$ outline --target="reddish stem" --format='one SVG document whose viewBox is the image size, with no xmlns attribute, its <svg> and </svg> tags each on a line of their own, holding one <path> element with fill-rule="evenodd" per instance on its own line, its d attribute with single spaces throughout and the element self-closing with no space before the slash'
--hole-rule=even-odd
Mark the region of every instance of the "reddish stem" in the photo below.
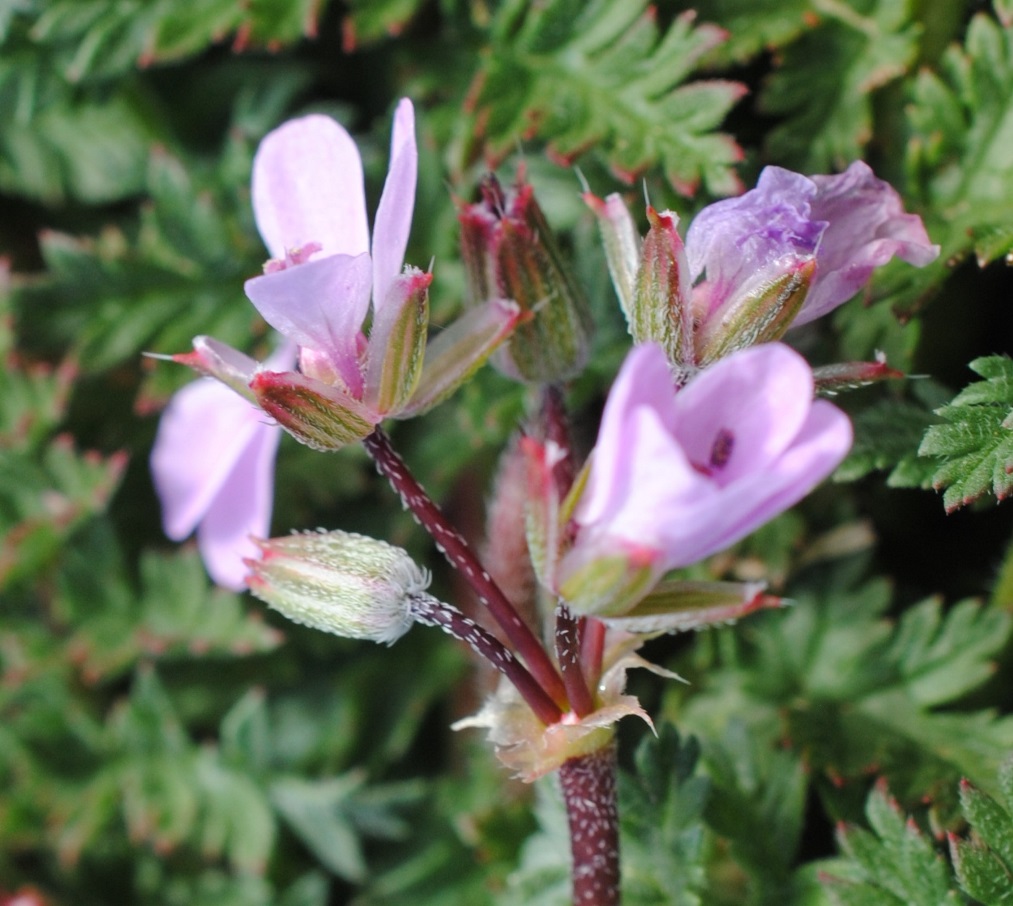
<svg viewBox="0 0 1013 906">
<path fill-rule="evenodd" d="M 559 674 L 542 645 L 483 566 L 472 549 L 410 472 L 403 460 L 392 447 L 389 437 L 378 427 L 363 440 L 363 446 L 403 501 L 433 538 L 438 548 L 453 566 L 458 569 L 507 636 L 550 701 L 551 709 L 528 702 L 546 725 L 557 722 L 567 704 L 566 689 Z"/>
<path fill-rule="evenodd" d="M 592 688 L 596 686 L 601 676 L 606 630 L 606 624 L 600 620 L 593 618 L 586 618 L 582 636 L 581 659 L 584 675 Z"/>
<path fill-rule="evenodd" d="M 567 691 L 571 707 L 578 717 L 583 718 L 595 710 L 594 701 L 582 668 L 582 642 L 586 618 L 576 617 L 564 602 L 560 602 L 556 610 L 555 645 L 563 681 Z"/>
<path fill-rule="evenodd" d="M 619 831 L 616 789 L 616 763 L 614 745 L 609 745 L 598 751 L 566 761 L 559 772 L 569 823 L 572 859 L 572 897 L 574 906 L 618 906 L 620 899 Z"/>
<path fill-rule="evenodd" d="M 586 618 L 575 616 L 562 600 L 556 610 L 555 644 L 557 659 L 572 710 L 581 718 L 595 710 L 594 698 L 585 675 L 582 656 L 582 640 Z M 553 467 L 555 490 L 561 500 L 568 494 L 575 478 L 575 467 L 568 421 L 562 392 L 557 385 L 545 385 L 542 392 L 541 426 L 546 442 L 554 443 L 562 454 Z"/>
<path fill-rule="evenodd" d="M 468 644 L 477 653 L 508 678 L 540 719 L 546 723 L 552 722 L 552 715 L 559 710 L 528 671 L 496 637 L 455 608 L 429 595 L 415 595 L 411 600 L 411 612 L 417 622 L 439 628 L 453 637 Z"/>
</svg>

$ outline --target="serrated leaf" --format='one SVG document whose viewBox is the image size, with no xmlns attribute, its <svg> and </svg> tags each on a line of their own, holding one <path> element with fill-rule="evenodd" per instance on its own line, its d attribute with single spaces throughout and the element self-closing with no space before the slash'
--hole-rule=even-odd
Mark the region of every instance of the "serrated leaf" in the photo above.
<svg viewBox="0 0 1013 906">
<path fill-rule="evenodd" d="M 859 159 L 872 134 L 872 103 L 874 90 L 904 74 L 916 58 L 918 27 L 911 22 L 910 3 L 896 0 L 857 0 L 839 5 L 820 4 L 820 21 L 784 50 L 780 65 L 759 99 L 764 111 L 785 118 L 768 136 L 768 151 L 772 158 L 803 172 L 825 172 L 842 169 L 854 159 Z"/>
<path fill-rule="evenodd" d="M 350 0 L 347 5 L 349 9 L 344 26 L 345 43 L 346 47 L 361 48 L 378 42 L 401 33 L 424 5 L 424 0 Z"/>
<path fill-rule="evenodd" d="M 723 40 L 724 32 L 710 25 L 693 26 L 690 13 L 678 17 L 663 35 L 647 11 L 647 0 L 618 4 L 603 0 L 576 3 L 571 0 L 553 0 L 547 3 L 505 4 L 492 25 L 493 45 L 474 83 L 471 128 L 482 146 L 467 149 L 463 163 L 467 167 L 482 151 L 495 159 L 512 152 L 520 138 L 545 137 L 554 156 L 571 162 L 594 145 L 620 177 L 631 180 L 650 167 L 660 166 L 676 190 L 691 195 L 702 182 L 714 194 L 732 194 L 740 185 L 731 168 L 741 155 L 731 137 L 714 131 L 744 91 L 740 84 L 715 80 L 684 84 L 702 56 Z"/>
<path fill-rule="evenodd" d="M 847 457 L 834 474 L 836 481 L 854 481 L 876 470 L 889 470 L 888 485 L 900 487 L 930 487 L 934 467 L 919 459 L 917 451 L 927 428 L 936 420 L 929 409 L 907 400 L 884 399 L 859 412 L 853 419 L 855 430 L 855 441 Z"/>
<path fill-rule="evenodd" d="M 987 380 L 972 384 L 959 393 L 950 404 L 936 411 L 945 421 L 928 429 L 918 451 L 920 456 L 942 458 L 933 476 L 933 487 L 945 490 L 943 501 L 947 511 L 952 511 L 975 500 L 990 491 L 1001 501 L 1013 490 L 1013 424 L 1009 423 L 1013 407 L 1013 361 L 1001 356 L 992 356 L 975 360 L 968 366 Z"/>
<path fill-rule="evenodd" d="M 906 820 L 895 801 L 888 797 L 883 787 L 877 787 L 867 799 L 866 814 L 873 832 L 857 828 L 847 828 L 840 832 L 839 837 L 843 848 L 862 877 L 861 882 L 836 885 L 832 876 L 828 881 L 831 897 L 841 903 L 885 903 L 908 906 L 940 906 L 961 904 L 961 898 L 952 887 L 950 871 L 929 840 L 912 821 Z"/>
<path fill-rule="evenodd" d="M 636 774 L 620 773 L 620 816 L 622 831 L 622 872 L 625 896 L 631 901 L 646 906 L 700 906 L 706 888 L 704 862 L 706 849 L 702 815 L 709 796 L 710 784 L 705 778 L 694 775 L 700 753 L 699 745 L 693 737 L 683 741 L 672 724 L 662 724 L 656 737 L 645 737 L 635 752 Z"/>
<path fill-rule="evenodd" d="M 911 134 L 906 163 L 910 185 L 917 189 L 927 214 L 929 234 L 943 246 L 938 261 L 917 274 L 918 280 L 941 280 L 948 263 L 975 254 L 983 264 L 1008 253 L 1008 240 L 1013 224 L 1010 212 L 1013 201 L 1013 147 L 1008 140 L 1013 114 L 1013 33 L 982 12 L 971 20 L 962 45 L 948 48 L 937 72 L 925 67 L 911 84 L 910 101 L 906 108 Z M 924 294 L 924 285 L 913 284 L 896 298 L 909 310 Z"/>
<path fill-rule="evenodd" d="M 364 779 L 360 774 L 350 774 L 321 781 L 311 781 L 296 777 L 280 778 L 271 784 L 271 800 L 292 828 L 323 864 L 339 876 L 353 881 L 363 879 L 367 871 L 360 843 L 348 813 L 348 803 L 355 792 L 362 786 Z"/>
<path fill-rule="evenodd" d="M 853 589 L 846 584 L 821 602 L 800 595 L 794 606 L 779 614 L 752 618 L 735 668 L 710 678 L 711 693 L 690 699 L 688 727 L 710 727 L 736 713 L 772 745 L 789 740 L 795 750 L 804 753 L 811 772 L 828 777 L 821 792 L 837 809 L 853 808 L 854 784 L 874 767 L 904 799 L 931 796 L 941 815 L 954 814 L 954 785 L 962 775 L 987 788 L 1013 743 L 1013 719 L 986 711 L 961 711 L 949 704 L 993 673 L 990 661 L 1009 638 L 1009 617 L 1001 611 L 968 601 L 943 614 L 937 601 L 925 601 L 895 624 L 883 618 L 890 601 L 890 587 L 880 582 Z"/>
</svg>

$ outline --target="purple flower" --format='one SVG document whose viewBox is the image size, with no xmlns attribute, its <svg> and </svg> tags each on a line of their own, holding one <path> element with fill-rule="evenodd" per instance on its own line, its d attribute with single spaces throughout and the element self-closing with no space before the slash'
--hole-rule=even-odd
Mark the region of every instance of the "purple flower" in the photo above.
<svg viewBox="0 0 1013 906">
<path fill-rule="evenodd" d="M 925 266 L 937 257 L 940 247 L 931 244 L 919 216 L 905 213 L 900 195 L 887 183 L 878 179 L 864 162 L 856 161 L 842 174 L 807 177 L 778 167 L 765 167 L 755 189 L 735 198 L 719 201 L 703 209 L 693 220 L 687 233 L 686 250 L 693 280 L 706 273 L 706 280 L 693 291 L 697 318 L 705 322 L 730 301 L 815 257 L 817 266 L 805 300 L 793 322 L 796 327 L 829 312 L 861 290 L 874 270 L 896 256 L 916 266 Z"/>
<path fill-rule="evenodd" d="M 258 550 L 250 536 L 267 537 L 272 509 L 274 460 L 282 431 L 253 404 L 219 381 L 199 379 L 176 393 L 162 415 L 151 457 L 151 467 L 156 490 L 162 504 L 163 526 L 167 537 L 180 542 L 197 529 L 198 548 L 209 574 L 220 585 L 235 590 L 243 589 L 247 570 L 242 560 L 256 555 Z M 274 356 L 271 363 L 280 368 L 295 361 L 293 349 L 285 348 Z"/>
<path fill-rule="evenodd" d="M 813 375 L 806 361 L 783 344 L 764 344 L 735 353 L 704 370 L 679 391 L 674 393 L 669 364 L 662 349 L 654 343 L 635 347 L 621 369 L 607 401 L 585 488 L 574 511 L 575 541 L 559 565 L 558 589 L 579 611 L 616 615 L 626 612 L 649 591 L 664 572 L 691 564 L 731 545 L 802 498 L 837 466 L 850 446 L 852 434 L 848 418 L 830 403 L 813 399 Z"/>
</svg>

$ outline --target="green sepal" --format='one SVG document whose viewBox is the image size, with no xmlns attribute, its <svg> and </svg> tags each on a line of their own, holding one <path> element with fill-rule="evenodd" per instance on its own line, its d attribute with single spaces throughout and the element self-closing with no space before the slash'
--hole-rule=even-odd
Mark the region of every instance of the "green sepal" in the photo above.
<svg viewBox="0 0 1013 906">
<path fill-rule="evenodd" d="M 657 578 L 652 562 L 637 562 L 635 558 L 619 555 L 594 557 L 571 571 L 559 585 L 559 595 L 576 614 L 605 618 L 611 615 L 621 616 L 627 612 L 646 595 Z"/>
<path fill-rule="evenodd" d="M 300 442 L 320 451 L 333 451 L 360 440 L 369 435 L 380 420 L 380 416 L 338 388 L 296 372 L 259 372 L 251 382 L 250 387 L 256 397 L 257 404 Z"/>
<path fill-rule="evenodd" d="M 629 329 L 635 343 L 658 342 L 665 351 L 669 362 L 677 365 L 692 362 L 693 326 L 690 298 L 689 266 L 682 240 L 677 231 L 678 215 L 668 211 L 659 213 L 649 206 L 647 211 L 650 227 L 642 245 L 639 270 L 636 277 L 633 304 L 627 315 Z"/>
<path fill-rule="evenodd" d="M 369 340 L 365 378 L 364 400 L 372 408 L 382 415 L 393 415 L 400 411 L 411 397 L 419 383 L 424 363 L 429 317 L 428 289 L 433 276 L 412 268 L 396 280 L 389 297 L 374 318 Z"/>
<path fill-rule="evenodd" d="M 703 366 L 722 358 L 739 349 L 776 340 L 783 336 L 802 307 L 816 271 L 816 259 L 814 257 L 790 263 L 772 278 L 762 274 L 759 279 L 749 283 L 739 292 L 734 294 L 699 324 L 695 340 L 697 364 Z"/>
<path fill-rule="evenodd" d="M 493 300 L 467 312 L 433 339 L 426 349 L 424 363 L 414 394 L 405 406 L 392 416 L 399 418 L 413 417 L 431 409 L 448 397 L 472 375 L 510 334 L 523 315 L 519 307 L 509 300 Z"/>
<path fill-rule="evenodd" d="M 661 583 L 655 589 L 621 617 L 604 617 L 609 626 L 635 633 L 657 633 L 693 630 L 715 625 L 728 623 L 761 609 L 784 606 L 783 599 L 763 594 L 764 585 L 760 583 L 745 583 L 667 580 Z"/>
<path fill-rule="evenodd" d="M 596 216 L 609 271 L 621 308 L 629 324 L 632 319 L 637 273 L 640 261 L 640 238 L 633 219 L 619 193 L 612 193 L 603 200 L 589 193 L 584 193 L 584 201 Z"/>
<path fill-rule="evenodd" d="M 527 489 L 525 511 L 525 534 L 531 562 L 538 580 L 544 588 L 553 589 L 555 585 L 555 577 L 560 551 L 560 528 L 558 488 L 553 476 L 553 464 L 548 446 L 528 436 L 520 439 L 527 466 Z"/>
</svg>

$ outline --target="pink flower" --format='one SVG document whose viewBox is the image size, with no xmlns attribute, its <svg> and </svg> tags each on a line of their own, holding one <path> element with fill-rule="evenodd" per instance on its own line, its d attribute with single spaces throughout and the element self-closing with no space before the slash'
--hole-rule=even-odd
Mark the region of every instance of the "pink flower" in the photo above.
<svg viewBox="0 0 1013 906">
<path fill-rule="evenodd" d="M 252 199 L 258 228 L 272 256 L 262 276 L 246 281 L 247 295 L 267 322 L 300 346 L 302 372 L 359 402 L 367 398 L 371 362 L 377 358 L 362 331 L 372 298 L 375 335 L 399 309 L 424 275 L 401 273 L 412 217 L 417 174 L 417 153 L 414 134 L 414 112 L 410 100 L 402 99 L 395 112 L 389 170 L 376 215 L 371 249 L 361 161 L 355 142 L 339 124 L 325 115 L 312 115 L 287 122 L 264 138 L 253 161 Z"/>
<path fill-rule="evenodd" d="M 804 302 L 793 323 L 796 327 L 823 315 L 849 299 L 865 285 L 874 269 L 896 256 L 916 266 L 925 266 L 938 256 L 939 247 L 931 243 L 919 216 L 904 212 L 902 199 L 888 183 L 879 180 L 865 162 L 855 161 L 842 174 L 807 177 L 778 167 L 765 167 L 754 190 L 708 205 L 694 218 L 687 233 L 686 250 L 693 280 L 706 272 L 706 280 L 693 291 L 698 315 L 705 319 L 734 298 L 813 257 L 817 268 Z"/>
<path fill-rule="evenodd" d="M 167 537 L 180 542 L 196 530 L 198 547 L 209 574 L 220 585 L 237 591 L 244 587 L 247 570 L 242 560 L 256 555 L 258 550 L 250 536 L 267 537 L 272 509 L 274 460 L 282 432 L 248 399 L 243 398 L 223 383 L 203 377 L 177 392 L 162 415 L 150 461 L 156 491 L 162 503 L 163 526 Z M 273 356 L 273 364 L 283 367 L 293 361 L 294 353 L 290 347 Z"/>
<path fill-rule="evenodd" d="M 813 399 L 813 376 L 808 364 L 796 353 L 782 344 L 765 344 L 734 353 L 703 371 L 676 393 L 663 349 L 653 343 L 635 347 L 621 369 L 606 404 L 587 483 L 574 512 L 575 540 L 559 565 L 558 589 L 577 611 L 616 615 L 627 612 L 669 570 L 687 566 L 731 545 L 802 498 L 837 466 L 850 447 L 852 434 L 848 418 L 830 403 Z"/>
</svg>

